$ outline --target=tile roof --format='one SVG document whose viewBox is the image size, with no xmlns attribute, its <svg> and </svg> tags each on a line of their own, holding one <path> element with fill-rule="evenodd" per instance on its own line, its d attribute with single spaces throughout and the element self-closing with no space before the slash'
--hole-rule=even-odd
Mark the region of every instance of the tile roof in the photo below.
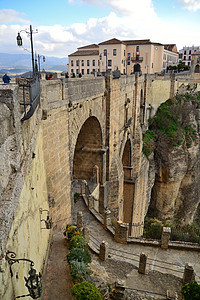
<svg viewBox="0 0 200 300">
<path fill-rule="evenodd" d="M 153 45 L 164 46 L 160 43 L 151 42 L 150 39 L 145 39 L 143 40 L 129 40 L 123 41 L 124 44 L 129 45 L 144 45 L 149 44 Z"/>
<path fill-rule="evenodd" d="M 77 48 L 78 49 L 82 50 L 83 49 L 92 49 L 90 48 L 94 49 L 92 48 L 98 48 L 100 47 L 96 44 L 91 44 L 89 45 L 88 45 Z"/>
<path fill-rule="evenodd" d="M 164 49 L 169 50 L 167 51 L 178 52 L 177 49 L 177 48 L 176 44 L 164 44 Z"/>
<path fill-rule="evenodd" d="M 67 56 L 70 56 L 68 57 L 73 56 L 88 56 L 95 55 L 99 55 L 99 50 L 85 50 L 85 51 L 83 50 L 79 51 L 79 50 L 75 52 Z"/>
<path fill-rule="evenodd" d="M 123 44 L 123 42 L 118 39 L 114 38 L 109 40 L 108 40 L 104 42 L 99 43 L 98 45 L 114 44 Z"/>
</svg>

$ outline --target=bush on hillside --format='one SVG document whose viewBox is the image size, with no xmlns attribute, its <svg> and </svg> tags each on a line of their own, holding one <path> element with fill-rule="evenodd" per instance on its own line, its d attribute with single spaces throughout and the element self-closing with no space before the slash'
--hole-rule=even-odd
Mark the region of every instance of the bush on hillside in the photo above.
<svg viewBox="0 0 200 300">
<path fill-rule="evenodd" d="M 184 298 L 184 300 L 199 300 L 200 298 L 200 285 L 195 281 L 191 281 L 191 282 L 186 284 L 183 286 L 182 287 L 181 292 Z"/>
<path fill-rule="evenodd" d="M 73 283 L 79 283 L 83 281 L 87 281 L 90 277 L 91 271 L 88 269 L 86 264 L 82 261 L 81 262 L 77 261 L 71 261 L 70 263 L 71 271 L 71 275 Z"/>
<path fill-rule="evenodd" d="M 89 251 L 87 247 L 86 246 L 83 248 L 75 248 L 71 249 L 70 253 L 67 255 L 67 259 L 70 264 L 72 263 L 70 262 L 77 260 L 75 261 L 83 262 L 87 265 L 89 263 L 91 263 L 91 256 Z"/>
<path fill-rule="evenodd" d="M 72 294 L 75 298 L 77 300 L 102 300 L 101 294 L 100 293 L 96 287 L 92 284 L 86 281 L 82 281 L 84 282 L 74 285 L 74 287 L 72 289 Z"/>
</svg>

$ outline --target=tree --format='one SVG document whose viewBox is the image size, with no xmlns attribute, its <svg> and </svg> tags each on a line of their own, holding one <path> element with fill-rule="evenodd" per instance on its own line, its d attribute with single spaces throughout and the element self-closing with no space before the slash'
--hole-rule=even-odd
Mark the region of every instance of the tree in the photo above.
<svg viewBox="0 0 200 300">
<path fill-rule="evenodd" d="M 200 285 L 195 281 L 191 281 L 191 282 L 186 284 L 183 286 L 182 287 L 181 292 L 185 300 L 199 300 L 200 298 Z"/>
</svg>

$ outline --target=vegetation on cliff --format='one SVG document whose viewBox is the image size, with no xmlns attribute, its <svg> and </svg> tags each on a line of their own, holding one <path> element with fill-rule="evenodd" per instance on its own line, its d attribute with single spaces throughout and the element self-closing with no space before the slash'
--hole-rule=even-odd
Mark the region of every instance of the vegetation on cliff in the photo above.
<svg viewBox="0 0 200 300">
<path fill-rule="evenodd" d="M 154 151 L 155 147 L 159 151 L 166 151 L 167 148 L 172 147 L 183 146 L 190 147 L 192 143 L 197 137 L 197 130 L 195 122 L 195 109 L 200 107 L 200 93 L 192 94 L 187 93 L 183 96 L 177 95 L 175 99 L 170 99 L 165 102 L 161 104 L 153 118 L 149 119 L 149 128 L 143 135 L 143 152 L 147 157 Z"/>
<path fill-rule="evenodd" d="M 198 122 L 199 122 L 198 109 L 200 109 L 200 92 L 195 93 L 196 86 L 187 85 L 184 89 L 184 94 L 178 95 L 173 99 L 169 99 L 159 107 L 154 117 L 149 120 L 149 129 L 143 134 L 143 152 L 147 157 L 154 152 L 155 174 L 155 181 L 151 193 L 151 197 L 147 215 L 145 221 L 144 236 L 147 238 L 153 238 L 160 239 L 163 226 L 170 226 L 172 230 L 171 236 L 171 240 L 178 241 L 186 241 L 200 244 L 200 230 L 199 221 L 200 215 L 198 209 L 199 200 L 198 196 L 199 186 L 199 164 L 198 160 L 199 152 L 198 142 L 199 134 Z"/>
</svg>

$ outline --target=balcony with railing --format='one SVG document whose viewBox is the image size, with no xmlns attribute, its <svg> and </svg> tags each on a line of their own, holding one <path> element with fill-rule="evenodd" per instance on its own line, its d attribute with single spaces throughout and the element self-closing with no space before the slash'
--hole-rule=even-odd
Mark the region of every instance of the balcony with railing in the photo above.
<svg viewBox="0 0 200 300">
<path fill-rule="evenodd" d="M 137 62 L 141 63 L 143 61 L 143 57 L 137 56 L 133 56 L 135 57 L 131 57 L 131 61 L 133 62 Z"/>
</svg>

